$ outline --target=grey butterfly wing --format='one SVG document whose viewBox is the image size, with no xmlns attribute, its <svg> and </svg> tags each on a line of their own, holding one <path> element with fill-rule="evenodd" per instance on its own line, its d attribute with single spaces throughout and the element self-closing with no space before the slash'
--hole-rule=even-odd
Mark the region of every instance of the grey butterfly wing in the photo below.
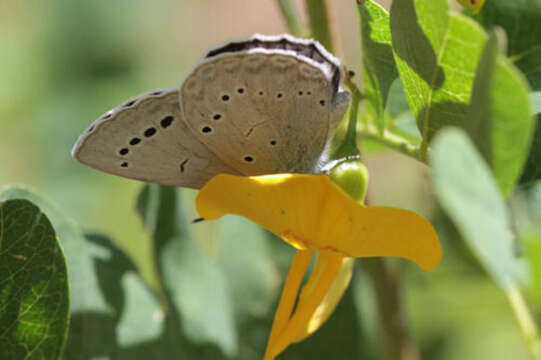
<svg viewBox="0 0 541 360">
<path fill-rule="evenodd" d="M 253 175 L 286 172 L 312 172 L 334 127 L 342 117 L 349 103 L 349 93 L 336 93 L 336 88 L 329 76 L 316 64 L 306 61 L 291 53 L 253 49 L 245 52 L 223 54 L 206 60 L 191 73 L 181 86 L 181 101 L 187 122 L 200 141 L 221 158 L 224 163 L 245 175 Z"/>
<path fill-rule="evenodd" d="M 129 178 L 166 185 L 200 188 L 211 178 L 219 173 L 239 173 L 226 165 L 213 153 L 195 137 L 185 122 L 179 103 L 178 88 L 166 90 L 151 92 L 129 101 L 105 114 L 94 122 L 79 138 L 72 151 L 73 157 L 82 163 L 102 171 Z"/>
</svg>

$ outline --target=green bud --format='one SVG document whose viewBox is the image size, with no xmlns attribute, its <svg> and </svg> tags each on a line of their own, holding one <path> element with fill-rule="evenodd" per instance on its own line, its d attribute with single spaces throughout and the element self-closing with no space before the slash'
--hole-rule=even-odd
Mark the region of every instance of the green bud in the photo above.
<svg viewBox="0 0 541 360">
<path fill-rule="evenodd" d="M 341 161 L 331 168 L 329 175 L 332 180 L 357 202 L 363 203 L 365 198 L 368 184 L 369 176 L 367 167 L 363 164 L 359 158 L 354 158 Z"/>
</svg>

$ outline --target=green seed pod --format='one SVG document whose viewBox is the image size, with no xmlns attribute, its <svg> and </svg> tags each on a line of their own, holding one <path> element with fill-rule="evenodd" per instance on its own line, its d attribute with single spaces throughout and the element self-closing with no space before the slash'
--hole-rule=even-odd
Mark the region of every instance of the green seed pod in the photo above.
<svg viewBox="0 0 541 360">
<path fill-rule="evenodd" d="M 361 161 L 359 157 L 356 156 L 351 158 L 346 158 L 337 162 L 330 170 L 328 174 L 332 180 L 357 202 L 363 203 L 365 198 L 369 179 L 368 169 Z"/>
</svg>

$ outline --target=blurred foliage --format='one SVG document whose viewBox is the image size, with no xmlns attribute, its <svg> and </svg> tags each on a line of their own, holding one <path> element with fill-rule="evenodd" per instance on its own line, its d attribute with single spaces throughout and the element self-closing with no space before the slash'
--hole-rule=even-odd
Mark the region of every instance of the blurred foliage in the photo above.
<svg viewBox="0 0 541 360">
<path fill-rule="evenodd" d="M 8 332 L 0 331 L 0 357 L 12 356 L 24 346 L 38 349 L 33 359 L 54 359 L 61 349 L 67 329 L 63 359 L 147 359 L 152 358 L 255 359 L 263 355 L 281 285 L 294 250 L 247 220 L 230 216 L 216 222 L 191 223 L 197 216 L 193 208 L 193 191 L 140 183 L 99 173 L 73 162 L 69 152 L 80 131 L 103 112 L 139 92 L 177 84 L 208 46 L 254 32 L 277 33 L 285 31 L 279 10 L 287 9 L 286 22 L 301 36 L 322 21 L 341 30 L 333 42 L 337 54 L 358 54 L 347 68 L 364 69 L 352 80 L 365 85 L 357 136 L 370 172 L 369 197 L 373 203 L 414 209 L 432 220 L 445 250 L 444 260 L 434 272 L 424 273 L 401 261 L 386 261 L 386 270 L 397 276 L 407 328 L 423 359 L 526 359 L 537 355 L 534 319 L 541 320 L 541 192 L 540 46 L 541 0 L 487 0 L 479 14 L 452 12 L 446 0 L 393 0 L 389 10 L 389 1 L 327 2 L 327 11 L 321 11 L 322 1 L 308 8 L 301 2 L 267 0 L 251 4 L 237 0 L 224 5 L 208 1 L 162 1 L 20 2 L 7 0 L 0 4 L 0 135 L 0 185 L 20 182 L 40 190 L 11 185 L 0 192 L 0 215 L 20 225 L 10 228 L 0 224 L 0 299 L 0 329 L 17 326 Z M 358 260 L 352 285 L 329 320 L 314 336 L 286 350 L 280 359 L 382 359 L 385 333 L 379 314 L 381 299 L 364 262 Z M 16 268 L 21 255 L 32 259 L 21 274 Z M 19 318 L 15 318 L 30 300 L 33 295 L 36 306 Z M 70 289 L 69 330 L 67 320 L 67 282 Z M 27 239 L 44 243 L 19 247 Z M 36 220 L 41 232 L 28 231 Z M 55 233 L 65 254 L 66 271 Z M 48 288 L 43 288 L 43 278 L 52 279 Z M 451 124 L 463 130 L 444 129 Z M 409 156 L 390 154 L 393 149 Z M 35 345 L 39 335 L 46 340 Z"/>
</svg>

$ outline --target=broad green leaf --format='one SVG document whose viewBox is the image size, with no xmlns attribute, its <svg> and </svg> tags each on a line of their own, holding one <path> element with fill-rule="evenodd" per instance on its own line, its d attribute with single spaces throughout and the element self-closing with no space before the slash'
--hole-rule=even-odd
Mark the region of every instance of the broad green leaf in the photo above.
<svg viewBox="0 0 541 360">
<path fill-rule="evenodd" d="M 475 71 L 486 37 L 482 28 L 472 20 L 459 14 L 449 13 L 447 0 L 396 0 L 392 1 L 390 20 L 394 55 L 398 70 L 407 99 L 423 138 L 422 151 L 423 157 L 431 138 L 441 127 L 448 125 L 461 125 L 465 122 L 469 100 L 471 95 Z"/>
<path fill-rule="evenodd" d="M 506 31 L 508 39 L 508 54 L 515 65 L 525 74 L 534 90 L 541 90 L 541 36 L 537 36 L 541 31 L 541 0 L 488 0 L 479 16 L 479 20 L 485 28 L 489 29 L 495 26 L 500 26 Z"/>
<path fill-rule="evenodd" d="M 0 204 L 0 359 L 57 359 L 61 355 L 67 334 L 69 319 L 69 289 L 65 259 L 54 230 L 46 215 L 36 206 L 27 200 L 8 200 Z"/>
<path fill-rule="evenodd" d="M 361 44 L 363 59 L 364 91 L 367 99 L 367 110 L 374 121 L 379 131 L 382 132 L 385 126 L 384 116 L 384 112 L 390 87 L 394 79 L 398 76 L 393 56 L 391 45 L 391 38 L 389 16 L 386 10 L 372 0 L 364 0 L 359 2 L 358 9 L 360 17 L 361 31 Z"/>
<path fill-rule="evenodd" d="M 153 238 L 160 269 L 160 275 L 168 297 L 178 313 L 182 334 L 196 344 L 213 343 L 220 347 L 223 352 L 229 356 L 234 356 L 237 351 L 237 335 L 234 323 L 233 308 L 230 291 L 227 280 L 216 263 L 204 253 L 195 239 L 190 227 L 198 225 L 188 223 L 183 214 L 179 202 L 178 188 L 155 185 L 145 185 L 137 201 L 138 211 Z"/>
<path fill-rule="evenodd" d="M 506 35 L 496 32 L 492 32 L 483 52 L 477 69 L 472 96 L 466 121 L 464 126 L 485 159 L 492 168 L 496 180 L 505 198 L 509 195 L 520 175 L 530 147 L 532 133 L 533 121 L 528 84 L 521 74 L 501 55 L 498 42 L 498 35 L 503 39 Z"/>
<path fill-rule="evenodd" d="M 495 26 L 500 26 L 506 31 L 508 39 L 508 54 L 511 60 L 525 75 L 534 91 L 541 91 L 541 36 L 537 36 L 541 31 L 541 0 L 489 0 L 477 18 L 485 28 L 491 28 Z M 541 131 L 538 118 L 538 123 L 529 157 L 520 181 L 522 183 L 527 183 L 541 178 Z M 536 113 L 539 111 L 534 109 Z"/>
<path fill-rule="evenodd" d="M 126 322 L 135 317 L 154 312 L 148 308 L 150 292 L 145 296 L 141 295 L 143 286 L 139 278 L 134 278 L 135 267 L 129 258 L 116 248 L 109 238 L 96 234 L 84 234 L 77 225 L 41 196 L 27 188 L 17 187 L 7 187 L 0 195 L 0 199 L 25 198 L 39 205 L 49 216 L 64 250 L 68 267 L 70 290 L 71 288 L 70 311 L 71 322 L 63 359 L 110 359 L 119 351 L 120 345 L 117 336 L 127 343 L 132 343 L 135 337 L 126 335 Z M 141 328 L 137 339 L 141 342 L 148 342 L 161 334 L 150 332 L 154 327 Z M 124 280 L 125 276 L 131 276 L 131 281 Z M 146 321 L 150 324 L 154 318 L 150 317 Z M 137 293 L 137 297 L 126 298 Z"/>
<path fill-rule="evenodd" d="M 442 131 L 434 140 L 430 163 L 432 167 L 432 179 L 435 192 L 440 204 L 453 221 L 468 244 L 481 263 L 500 287 L 507 290 L 513 282 L 513 259 L 511 241 L 509 234 L 510 225 L 508 213 L 496 181 L 492 176 L 490 169 L 467 136 L 461 129 L 450 128 Z"/>
</svg>

